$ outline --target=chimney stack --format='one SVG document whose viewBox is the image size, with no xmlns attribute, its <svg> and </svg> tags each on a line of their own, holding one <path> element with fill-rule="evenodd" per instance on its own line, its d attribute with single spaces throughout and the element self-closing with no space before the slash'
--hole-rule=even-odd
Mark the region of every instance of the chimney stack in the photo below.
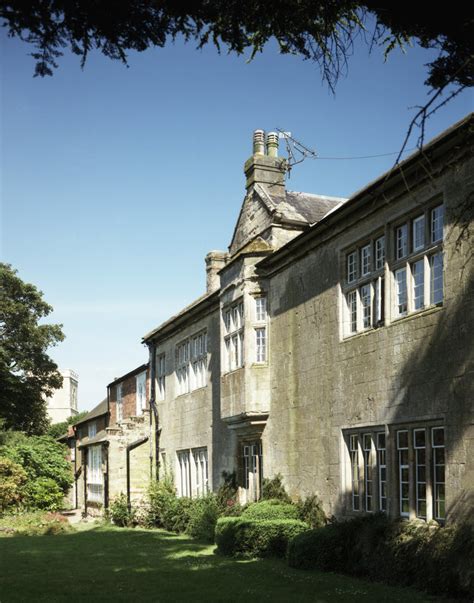
<svg viewBox="0 0 474 603">
<path fill-rule="evenodd" d="M 219 251 L 211 251 L 205 256 L 206 268 L 207 294 L 220 289 L 220 278 L 218 272 L 226 265 L 229 256 L 227 252 Z"/>
<path fill-rule="evenodd" d="M 279 138 L 278 133 L 270 132 L 266 136 L 264 130 L 255 130 L 253 136 L 253 155 L 245 162 L 244 170 L 246 177 L 246 187 L 248 192 L 255 183 L 263 184 L 271 195 L 281 196 L 285 196 L 285 177 L 287 165 L 285 159 L 278 157 Z"/>
</svg>

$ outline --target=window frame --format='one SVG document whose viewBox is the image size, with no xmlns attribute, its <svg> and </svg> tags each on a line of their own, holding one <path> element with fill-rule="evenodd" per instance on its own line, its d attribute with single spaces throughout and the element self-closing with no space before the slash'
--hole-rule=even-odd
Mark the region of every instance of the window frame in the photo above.
<svg viewBox="0 0 474 603">
<path fill-rule="evenodd" d="M 207 329 L 202 329 L 177 343 L 175 347 L 175 371 L 176 397 L 187 394 L 207 386 L 208 350 L 207 333 Z"/>
<path fill-rule="evenodd" d="M 237 300 L 229 304 L 225 305 L 222 309 L 224 352 L 224 356 L 225 360 L 223 364 L 223 373 L 230 373 L 243 367 L 245 363 L 245 350 L 244 346 L 245 342 L 244 334 L 245 324 L 245 309 L 243 296 Z"/>
</svg>

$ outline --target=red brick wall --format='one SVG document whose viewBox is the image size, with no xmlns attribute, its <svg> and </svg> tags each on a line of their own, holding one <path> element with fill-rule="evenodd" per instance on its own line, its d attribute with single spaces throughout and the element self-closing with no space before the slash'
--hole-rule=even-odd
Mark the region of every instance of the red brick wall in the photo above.
<svg viewBox="0 0 474 603">
<path fill-rule="evenodd" d="M 113 386 L 110 387 L 110 397 L 109 401 L 110 415 L 110 426 L 115 425 L 117 420 L 116 407 L 116 400 L 117 386 L 120 382 L 122 385 L 123 418 L 125 419 L 132 416 L 136 416 L 136 377 L 143 371 L 140 371 L 120 381 L 115 382 Z M 146 373 L 146 396 L 147 408 L 149 399 L 150 387 L 149 370 L 147 368 Z"/>
</svg>

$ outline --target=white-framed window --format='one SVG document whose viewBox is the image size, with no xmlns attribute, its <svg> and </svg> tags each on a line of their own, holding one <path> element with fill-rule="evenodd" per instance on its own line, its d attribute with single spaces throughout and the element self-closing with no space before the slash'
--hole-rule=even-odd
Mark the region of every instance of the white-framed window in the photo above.
<svg viewBox="0 0 474 603">
<path fill-rule="evenodd" d="M 347 283 L 353 283 L 357 278 L 357 254 L 355 251 L 347 254 Z"/>
<path fill-rule="evenodd" d="M 166 388 L 165 363 L 165 354 L 163 353 L 157 356 L 156 366 L 157 376 L 157 398 L 159 402 L 165 400 L 166 391 L 165 386 Z"/>
<path fill-rule="evenodd" d="M 404 316 L 407 312 L 408 303 L 407 290 L 407 284 L 406 279 L 407 273 L 406 266 L 395 271 L 394 274 L 396 286 L 396 316 Z"/>
<path fill-rule="evenodd" d="M 385 260 L 385 236 L 380 236 L 382 237 L 377 238 L 375 242 L 375 270 L 382 270 L 384 266 Z"/>
<path fill-rule="evenodd" d="M 365 506 L 365 510 L 370 512 L 374 510 L 373 499 L 373 478 L 372 441 L 372 434 L 363 434 L 364 474 L 364 484 Z"/>
<path fill-rule="evenodd" d="M 437 304 L 443 302 L 443 255 L 442 251 L 440 251 L 430 256 L 430 300 L 431 304 Z"/>
<path fill-rule="evenodd" d="M 424 214 L 415 218 L 412 223 L 412 250 L 415 252 L 423 249 L 425 245 L 425 218 Z"/>
<path fill-rule="evenodd" d="M 90 421 L 92 422 L 88 423 L 88 437 L 90 438 L 94 437 L 97 433 L 97 425 L 96 421 Z"/>
<path fill-rule="evenodd" d="M 255 316 L 256 322 L 266 322 L 267 318 L 267 300 L 266 296 L 260 296 L 255 298 Z"/>
<path fill-rule="evenodd" d="M 193 449 L 192 454 L 194 462 L 195 484 L 194 491 L 197 497 L 203 497 L 209 492 L 208 481 L 208 459 L 207 448 L 200 448 L 198 449 Z"/>
<path fill-rule="evenodd" d="M 244 302 L 240 300 L 223 309 L 224 331 L 224 342 L 225 356 L 224 369 L 229 372 L 244 366 Z"/>
<path fill-rule="evenodd" d="M 377 438 L 377 455 L 378 477 L 378 486 L 379 510 L 385 512 L 387 511 L 387 468 L 386 445 L 386 435 L 383 431 L 376 434 Z"/>
<path fill-rule="evenodd" d="M 346 283 L 343 287 L 345 302 L 343 310 L 344 314 L 344 336 L 350 335 L 382 324 L 384 317 L 384 278 L 385 256 L 385 236 L 374 237 L 369 242 L 346 254 L 346 262 L 347 274 Z M 359 259 L 360 275 L 356 266 Z"/>
<path fill-rule="evenodd" d="M 146 371 L 144 371 L 136 376 L 136 415 L 141 416 L 146 408 Z"/>
<path fill-rule="evenodd" d="M 431 431 L 432 460 L 433 468 L 433 502 L 434 506 L 433 515 L 436 520 L 444 520 L 446 516 L 445 509 L 445 436 L 444 427 L 433 427 Z"/>
<path fill-rule="evenodd" d="M 267 327 L 260 327 L 255 329 L 256 343 L 256 363 L 262 363 L 266 362 L 267 356 L 266 328 Z"/>
<path fill-rule="evenodd" d="M 443 253 L 442 249 L 443 225 L 443 205 L 438 205 L 415 217 L 411 222 L 411 241 L 410 245 L 411 253 L 403 257 L 404 261 L 400 262 L 398 252 L 396 251 L 393 269 L 394 284 L 396 289 L 394 314 L 395 318 L 423 309 L 431 305 L 440 304 L 443 300 Z M 430 246 L 426 244 L 426 223 L 430 223 Z M 398 241 L 400 226 L 395 231 L 395 240 Z"/>
<path fill-rule="evenodd" d="M 426 519 L 426 484 L 427 478 L 426 474 L 427 470 L 426 463 L 426 430 L 424 429 L 415 429 L 413 432 L 413 442 L 415 453 L 415 485 L 416 507 L 416 513 L 417 517 Z"/>
<path fill-rule="evenodd" d="M 122 385 L 121 383 L 116 385 L 116 415 L 117 421 L 122 421 L 123 419 L 123 408 L 122 389 Z"/>
<path fill-rule="evenodd" d="M 191 485 L 191 475 L 190 450 L 184 450 L 177 452 L 177 485 L 178 495 L 182 497 L 191 497 L 192 490 Z"/>
<path fill-rule="evenodd" d="M 361 259 L 360 263 L 361 267 L 361 275 L 362 277 L 370 274 L 371 268 L 371 245 L 369 244 L 362 247 L 360 253 Z"/>
<path fill-rule="evenodd" d="M 413 307 L 415 311 L 424 307 L 424 274 L 424 266 L 425 262 L 423 258 L 411 264 L 413 288 Z"/>
<path fill-rule="evenodd" d="M 359 452 L 358 435 L 352 434 L 350 437 L 350 449 L 349 447 L 351 464 L 351 488 L 352 510 L 357 511 L 360 509 L 359 491 L 360 474 L 359 467 Z"/>
<path fill-rule="evenodd" d="M 350 433 L 344 438 L 346 443 L 349 455 L 350 471 L 351 506 L 353 511 L 364 511 L 368 512 L 381 511 L 387 511 L 387 473 L 385 439 L 385 433 L 377 431 L 362 431 L 355 433 Z"/>
<path fill-rule="evenodd" d="M 408 224 L 403 224 L 396 228 L 396 259 L 400 259 L 406 257 L 408 253 Z"/>
<path fill-rule="evenodd" d="M 176 365 L 177 395 L 184 394 L 202 387 L 205 387 L 207 383 L 207 334 L 205 330 L 190 337 L 176 346 Z"/>
<path fill-rule="evenodd" d="M 410 473 L 409 458 L 409 434 L 408 430 L 401 430 L 397 432 L 398 469 L 399 489 L 399 515 L 407 517 L 409 516 L 410 503 L 409 497 Z"/>
<path fill-rule="evenodd" d="M 403 517 L 443 521 L 446 515 L 445 492 L 445 427 L 437 425 L 418 424 L 414 426 L 397 425 L 386 428 L 376 427 L 354 430 L 344 430 L 343 435 L 346 446 L 346 487 L 351 495 L 348 504 L 352 510 L 369 512 L 376 511 L 388 512 L 390 507 Z M 390 505 L 389 495 L 389 481 L 393 482 L 394 487 L 391 492 L 395 498 Z"/>
<path fill-rule="evenodd" d="M 207 382 L 207 336 L 206 332 L 202 332 L 195 335 L 191 338 L 191 377 L 190 388 L 193 390 L 206 386 Z"/>
<path fill-rule="evenodd" d="M 441 204 L 431 209 L 431 243 L 435 243 L 439 242 L 443 240 L 444 214 L 444 206 Z"/>
<path fill-rule="evenodd" d="M 102 460 L 102 446 L 100 444 L 87 447 L 87 474 L 86 478 L 87 486 L 87 497 L 89 501 L 99 502 L 103 502 L 103 483 Z"/>
<path fill-rule="evenodd" d="M 255 339 L 255 359 L 256 363 L 265 363 L 267 360 L 267 298 L 263 294 L 255 298 L 255 323 L 254 327 Z"/>
<path fill-rule="evenodd" d="M 177 486 L 178 496 L 183 497 L 200 497 L 204 496 L 209 492 L 208 477 L 208 455 L 206 447 L 182 450 L 177 452 Z"/>
</svg>

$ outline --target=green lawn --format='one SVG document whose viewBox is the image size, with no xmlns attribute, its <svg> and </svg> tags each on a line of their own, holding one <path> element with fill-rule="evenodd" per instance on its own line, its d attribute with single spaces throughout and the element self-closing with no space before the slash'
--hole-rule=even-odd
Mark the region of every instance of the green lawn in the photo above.
<svg viewBox="0 0 474 603">
<path fill-rule="evenodd" d="M 221 557 L 213 553 L 214 547 L 200 544 L 187 538 L 156 530 L 126 529 L 97 526 L 90 529 L 53 536 L 17 536 L 0 538 L 0 603 L 35 601 L 138 601 L 200 601 L 245 601 L 336 602 L 341 601 L 416 602 L 437 600 L 411 590 L 385 586 L 334 574 L 310 572 L 289 569 L 282 560 L 235 560 Z"/>
</svg>

